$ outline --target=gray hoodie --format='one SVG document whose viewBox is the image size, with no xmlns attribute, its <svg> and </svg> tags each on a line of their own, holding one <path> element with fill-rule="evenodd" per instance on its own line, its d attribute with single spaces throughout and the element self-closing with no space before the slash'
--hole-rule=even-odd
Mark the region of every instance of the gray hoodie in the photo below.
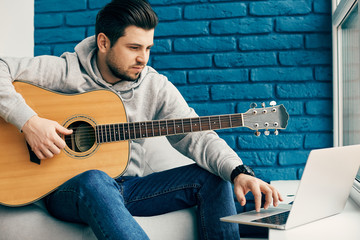
<svg viewBox="0 0 360 240">
<path fill-rule="evenodd" d="M 59 92 L 66 93 L 79 93 L 99 89 L 109 89 L 119 95 L 124 104 L 129 122 L 133 122 L 163 119 L 175 119 L 193 117 L 197 117 L 196 113 L 191 109 L 173 84 L 164 76 L 158 73 L 152 68 L 148 66 L 142 71 L 139 80 L 134 82 L 122 81 L 114 85 L 109 84 L 103 80 L 96 64 L 96 51 L 95 36 L 85 39 L 76 46 L 74 53 L 64 53 L 61 57 L 49 56 L 40 56 L 32 58 L 0 58 L 0 116 L 21 130 L 26 121 L 36 114 L 25 102 L 23 98 L 14 89 L 11 81 L 18 80 L 27 81 L 39 86 Z M 186 156 L 194 160 L 197 164 L 211 172 L 220 176 L 226 180 L 230 180 L 231 171 L 242 162 L 235 152 L 213 131 L 205 131 L 167 137 L 173 147 Z M 144 156 L 143 139 L 131 141 L 131 158 L 125 175 L 132 176 L 143 176 L 146 163 Z"/>
</svg>

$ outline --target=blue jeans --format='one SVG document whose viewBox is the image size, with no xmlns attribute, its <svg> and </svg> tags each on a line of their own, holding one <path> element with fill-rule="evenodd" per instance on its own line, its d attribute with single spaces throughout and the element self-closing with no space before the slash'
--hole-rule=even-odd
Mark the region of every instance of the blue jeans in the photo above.
<svg viewBox="0 0 360 240">
<path fill-rule="evenodd" d="M 66 182 L 57 190 L 46 198 L 46 205 L 50 213 L 61 220 L 87 224 L 91 227 L 98 239 L 112 239 L 116 240 L 125 239 L 150 239 L 132 216 L 150 216 L 162 214 L 190 207 L 197 206 L 197 215 L 200 239 L 240 239 L 238 224 L 220 222 L 218 218 L 236 213 L 232 189 L 229 183 L 194 164 L 152 174 L 144 177 L 121 177 L 115 180 L 102 171 L 93 170 L 82 173 Z"/>
</svg>

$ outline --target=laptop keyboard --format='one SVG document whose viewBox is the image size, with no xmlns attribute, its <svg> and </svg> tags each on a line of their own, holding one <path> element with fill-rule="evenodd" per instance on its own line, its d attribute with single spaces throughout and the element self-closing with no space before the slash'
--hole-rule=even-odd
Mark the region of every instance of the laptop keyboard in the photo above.
<svg viewBox="0 0 360 240">
<path fill-rule="evenodd" d="M 270 216 L 255 220 L 251 221 L 254 222 L 265 223 L 270 224 L 281 225 L 285 224 L 288 218 L 290 211 L 287 211 L 282 213 Z"/>
</svg>

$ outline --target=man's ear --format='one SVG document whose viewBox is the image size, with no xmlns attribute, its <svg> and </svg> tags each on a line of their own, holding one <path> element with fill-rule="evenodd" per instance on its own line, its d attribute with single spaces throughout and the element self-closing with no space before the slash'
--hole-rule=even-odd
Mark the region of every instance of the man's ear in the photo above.
<svg viewBox="0 0 360 240">
<path fill-rule="evenodd" d="M 97 45 L 100 52 L 106 52 L 110 47 L 110 41 L 108 37 L 103 33 L 99 33 L 97 37 Z"/>
</svg>

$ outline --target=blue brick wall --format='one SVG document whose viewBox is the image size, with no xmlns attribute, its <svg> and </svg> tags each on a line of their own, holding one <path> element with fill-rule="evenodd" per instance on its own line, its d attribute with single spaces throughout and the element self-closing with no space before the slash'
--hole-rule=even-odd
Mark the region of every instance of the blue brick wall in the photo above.
<svg viewBox="0 0 360 240">
<path fill-rule="evenodd" d="M 274 100 L 285 105 L 290 115 L 289 127 L 278 135 L 255 137 L 250 130 L 244 129 L 221 130 L 219 133 L 242 158 L 244 162 L 254 167 L 259 177 L 266 180 L 289 179 L 300 179 L 310 149 L 332 146 L 332 89 L 330 1 L 324 0 L 266 0 L 241 1 L 217 0 L 149 0 L 160 18 L 160 23 L 155 32 L 155 43 L 149 64 L 168 77 L 179 89 L 192 107 L 201 115 L 205 115 L 244 112 L 248 109 L 251 102 L 268 102 Z M 35 55 L 47 54 L 58 55 L 65 51 L 73 51 L 73 47 L 84 38 L 94 34 L 95 13 L 110 0 L 35 0 Z"/>
</svg>

